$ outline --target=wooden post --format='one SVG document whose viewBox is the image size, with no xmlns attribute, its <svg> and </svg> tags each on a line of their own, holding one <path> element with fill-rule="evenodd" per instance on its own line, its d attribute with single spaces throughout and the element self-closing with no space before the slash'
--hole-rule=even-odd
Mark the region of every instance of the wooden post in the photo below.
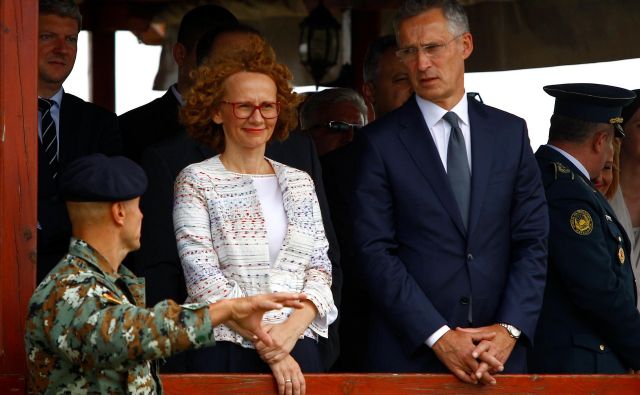
<svg viewBox="0 0 640 395">
<path fill-rule="evenodd" d="M 3 393 L 24 393 L 26 371 L 24 342 L 24 327 L 29 299 L 35 287 L 35 276 L 37 165 L 37 52 L 38 2 L 31 0 L 1 0 L 0 5 L 0 388 Z"/>
<path fill-rule="evenodd" d="M 358 9 L 352 9 L 352 62 L 354 69 L 354 89 L 360 93 L 362 92 L 363 78 L 363 70 L 364 58 L 368 47 L 380 34 L 380 10 Z"/>
<path fill-rule="evenodd" d="M 91 35 L 90 55 L 91 53 L 90 64 L 92 102 L 110 111 L 115 112 L 115 32 L 111 31 L 93 31 Z"/>
</svg>

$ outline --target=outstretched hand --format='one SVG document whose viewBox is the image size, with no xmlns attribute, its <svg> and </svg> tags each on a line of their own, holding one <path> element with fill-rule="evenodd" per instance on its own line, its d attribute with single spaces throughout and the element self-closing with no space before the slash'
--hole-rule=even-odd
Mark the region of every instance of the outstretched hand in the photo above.
<svg viewBox="0 0 640 395">
<path fill-rule="evenodd" d="M 253 341 L 261 341 L 265 344 L 271 346 L 272 340 L 268 333 L 262 327 L 262 319 L 265 312 L 272 310 L 276 310 L 286 307 L 300 309 L 304 307 L 301 301 L 306 300 L 306 295 L 302 294 L 282 293 L 273 293 L 233 299 L 225 299 L 209 306 L 212 321 L 215 326 L 226 321 L 232 321 L 234 325 L 244 330 L 247 335 L 251 334 Z"/>
</svg>

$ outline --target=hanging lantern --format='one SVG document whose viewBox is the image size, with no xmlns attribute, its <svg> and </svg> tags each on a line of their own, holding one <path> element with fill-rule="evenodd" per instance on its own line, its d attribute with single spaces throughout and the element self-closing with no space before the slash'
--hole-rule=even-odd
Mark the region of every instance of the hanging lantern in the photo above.
<svg viewBox="0 0 640 395">
<path fill-rule="evenodd" d="M 312 76 L 317 87 L 319 84 L 329 68 L 336 65 L 339 51 L 339 39 L 340 25 L 334 18 L 330 12 L 323 4 L 321 0 L 316 8 L 311 11 L 308 17 L 303 20 L 300 25 L 301 30 L 299 52 L 302 63 Z"/>
</svg>

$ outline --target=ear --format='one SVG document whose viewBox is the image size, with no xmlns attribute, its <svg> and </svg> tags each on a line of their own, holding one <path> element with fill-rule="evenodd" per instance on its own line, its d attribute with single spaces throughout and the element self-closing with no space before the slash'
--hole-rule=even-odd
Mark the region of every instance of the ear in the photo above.
<svg viewBox="0 0 640 395">
<path fill-rule="evenodd" d="M 219 105 L 213 110 L 211 118 L 213 121 L 215 123 L 219 125 L 223 123 L 221 111 L 221 105 Z"/>
<path fill-rule="evenodd" d="M 185 60 L 187 56 L 187 51 L 185 46 L 184 45 L 180 43 L 176 43 L 173 47 L 172 52 L 174 60 L 179 67 L 180 67 L 184 66 Z"/>
<path fill-rule="evenodd" d="M 473 39 L 471 33 L 467 32 L 462 35 L 461 39 L 463 47 L 463 59 L 467 59 L 471 54 L 473 51 Z"/>
<path fill-rule="evenodd" d="M 365 82 L 362 87 L 362 91 L 365 101 L 373 106 L 375 103 L 375 89 L 372 83 L 370 82 Z"/>
<path fill-rule="evenodd" d="M 593 152 L 599 154 L 603 152 L 609 143 L 609 133 L 601 130 L 602 131 L 597 131 L 594 135 L 592 139 L 592 148 Z"/>
<path fill-rule="evenodd" d="M 124 221 L 126 216 L 126 211 L 123 202 L 115 202 L 111 204 L 111 212 L 112 218 L 115 223 L 120 226 L 124 225 Z"/>
</svg>

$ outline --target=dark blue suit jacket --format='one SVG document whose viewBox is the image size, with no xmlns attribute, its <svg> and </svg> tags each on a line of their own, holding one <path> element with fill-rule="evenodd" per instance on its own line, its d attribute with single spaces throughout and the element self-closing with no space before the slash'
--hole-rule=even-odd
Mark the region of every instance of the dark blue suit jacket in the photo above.
<svg viewBox="0 0 640 395">
<path fill-rule="evenodd" d="M 544 297 L 544 301 L 536 333 L 536 345 L 530 354 L 529 365 L 533 372 L 548 373 L 622 374 L 631 368 L 640 370 L 640 314 L 636 307 L 635 283 L 629 257 L 631 243 L 612 209 L 604 198 L 571 162 L 553 148 L 543 146 L 536 152 L 548 201 L 550 216 L 549 255 L 548 279 Z M 584 219 L 582 223 L 572 222 L 571 218 Z"/>
<path fill-rule="evenodd" d="M 525 122 L 520 118 L 472 100 L 468 106 L 471 127 L 472 183 L 469 230 L 465 230 L 451 187 L 434 143 L 414 97 L 401 107 L 362 130 L 360 142 L 360 158 L 354 198 L 354 238 L 361 276 L 374 303 L 369 335 L 368 368 L 373 371 L 430 372 L 447 371 L 424 341 L 443 325 L 454 327 L 484 326 L 500 322 L 510 323 L 523 331 L 523 336 L 506 365 L 507 371 L 518 372 L 526 368 L 524 344 L 532 338 L 541 305 L 545 280 L 548 224 L 547 208 L 538 168 L 529 143 Z"/>
</svg>

